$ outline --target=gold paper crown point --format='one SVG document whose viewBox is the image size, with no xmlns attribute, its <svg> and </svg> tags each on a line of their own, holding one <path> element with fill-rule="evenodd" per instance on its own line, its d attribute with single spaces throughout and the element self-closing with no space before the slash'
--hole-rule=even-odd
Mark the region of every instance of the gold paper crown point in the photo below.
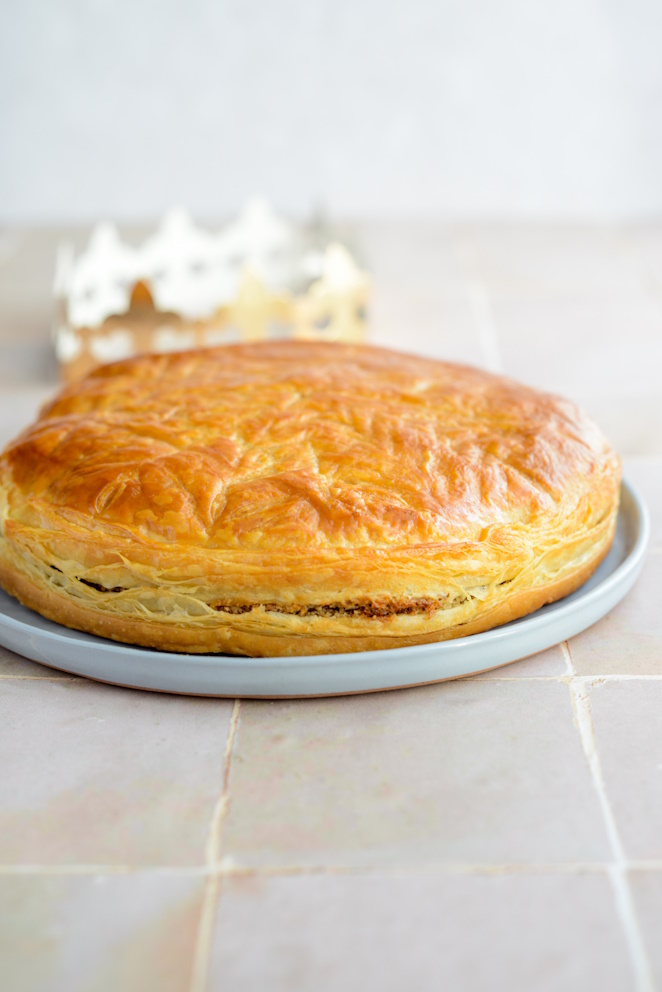
<svg viewBox="0 0 662 992">
<path fill-rule="evenodd" d="M 156 309 L 151 291 L 147 284 L 144 280 L 140 279 L 132 287 L 129 303 L 129 311 L 143 310 L 147 309 L 152 311 Z"/>
</svg>

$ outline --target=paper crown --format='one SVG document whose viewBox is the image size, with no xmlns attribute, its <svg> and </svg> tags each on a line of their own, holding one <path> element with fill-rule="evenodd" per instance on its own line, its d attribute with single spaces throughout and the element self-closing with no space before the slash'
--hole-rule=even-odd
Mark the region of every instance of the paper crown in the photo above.
<svg viewBox="0 0 662 992">
<path fill-rule="evenodd" d="M 53 343 L 64 378 L 71 381 L 97 365 L 147 351 L 169 351 L 241 341 L 255 341 L 278 337 L 354 341 L 365 338 L 370 281 L 345 246 L 326 237 L 320 226 L 296 227 L 279 218 L 264 200 L 251 200 L 237 219 L 215 233 L 196 226 L 184 209 L 175 209 L 166 214 L 158 229 L 137 248 L 123 242 L 114 226 L 105 223 L 94 228 L 87 248 L 77 258 L 69 243 L 59 246 L 54 288 L 58 304 Z"/>
</svg>

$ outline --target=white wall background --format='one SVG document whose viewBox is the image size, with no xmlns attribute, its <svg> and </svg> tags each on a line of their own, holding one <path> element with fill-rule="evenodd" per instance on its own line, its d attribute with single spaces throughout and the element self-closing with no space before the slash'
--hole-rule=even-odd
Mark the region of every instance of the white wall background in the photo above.
<svg viewBox="0 0 662 992">
<path fill-rule="evenodd" d="M 136 2 L 132 0 L 0 0 L 0 222 L 151 218 L 173 202 L 185 203 L 200 217 L 215 218 L 234 210 L 250 193 L 262 192 L 287 211 L 302 212 L 321 201 L 336 215 L 431 215 L 484 218 L 510 216 L 614 218 L 662 213 L 662 0 L 215 0 Z"/>
</svg>

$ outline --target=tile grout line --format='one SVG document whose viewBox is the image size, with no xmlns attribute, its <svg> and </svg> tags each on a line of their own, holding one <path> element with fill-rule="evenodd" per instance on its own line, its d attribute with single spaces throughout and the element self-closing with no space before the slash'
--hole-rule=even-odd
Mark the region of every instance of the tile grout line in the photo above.
<svg viewBox="0 0 662 992">
<path fill-rule="evenodd" d="M 346 874 L 365 876 L 377 875 L 386 876 L 435 872 L 442 874 L 564 874 L 609 873 L 612 862 L 597 861 L 587 862 L 510 862 L 504 863 L 416 862 L 389 864 L 324 864 L 238 865 L 228 860 L 211 866 L 203 865 L 178 866 L 160 865 L 75 864 L 51 865 L 27 864 L 20 865 L 0 864 L 0 877 L 18 876 L 48 877 L 113 875 L 117 876 L 144 875 L 197 878 L 217 876 L 220 880 L 232 877 L 289 876 L 293 875 Z M 635 860 L 628 862 L 629 868 L 636 871 L 662 872 L 662 859 L 654 860 Z"/>
<path fill-rule="evenodd" d="M 223 864 L 219 869 L 223 877 L 282 877 L 323 875 L 371 877 L 394 877 L 423 874 L 429 876 L 432 872 L 441 875 L 483 875 L 496 876 L 519 875 L 551 875 L 609 874 L 611 862 L 545 863 L 505 863 L 422 862 L 393 865 L 366 864 L 362 865 L 341 864 L 335 865 L 314 864 L 310 865 L 245 866 L 233 864 Z M 636 863 L 635 867 L 652 871 L 662 871 L 662 861 Z"/>
<path fill-rule="evenodd" d="M 635 978 L 637 992 L 655 992 L 652 971 L 636 915 L 633 898 L 628 876 L 628 866 L 619 832 L 607 793 L 598 752 L 586 680 L 576 678 L 568 642 L 564 641 L 561 646 L 570 678 L 569 687 L 573 712 L 582 747 L 600 805 L 613 859 L 607 866 L 607 874 L 611 884 L 615 902 L 615 907 L 623 929 Z"/>
<path fill-rule="evenodd" d="M 235 699 L 231 716 L 224 752 L 222 790 L 213 812 L 205 849 L 205 861 L 209 875 L 205 887 L 195 948 L 190 988 L 190 992 L 205 992 L 207 985 L 217 903 L 220 890 L 221 873 L 217 870 L 222 831 L 229 804 L 230 769 L 237 733 L 241 703 L 240 699 Z"/>
<path fill-rule="evenodd" d="M 468 232 L 456 235 L 455 250 L 464 278 L 463 287 L 478 336 L 482 357 L 488 370 L 495 373 L 502 373 L 503 366 L 499 344 L 497 328 L 488 292 L 480 276 L 479 268 L 476 264 L 477 247 L 474 239 Z"/>
<path fill-rule="evenodd" d="M 209 869 L 204 865 L 186 865 L 182 866 L 164 865 L 152 865 L 104 863 L 89 863 L 87 864 L 53 864 L 49 865 L 39 864 L 0 864 L 0 876 L 19 875 L 46 876 L 67 876 L 134 875 L 147 874 L 165 876 L 203 877 L 209 875 Z"/>
<path fill-rule="evenodd" d="M 568 684 L 572 681 L 593 684 L 597 682 L 626 681 L 640 680 L 645 681 L 662 681 L 662 675 L 642 674 L 627 674 L 629 673 L 598 675 L 571 675 L 564 673 L 555 675 L 501 676 L 487 676 L 483 675 L 467 676 L 458 676 L 456 680 L 482 682 L 559 682 L 563 684 Z"/>
<path fill-rule="evenodd" d="M 503 365 L 500 352 L 497 329 L 488 293 L 482 284 L 471 279 L 467 279 L 465 286 L 470 307 L 478 333 L 482 353 L 487 369 L 494 373 L 503 373 Z"/>
</svg>

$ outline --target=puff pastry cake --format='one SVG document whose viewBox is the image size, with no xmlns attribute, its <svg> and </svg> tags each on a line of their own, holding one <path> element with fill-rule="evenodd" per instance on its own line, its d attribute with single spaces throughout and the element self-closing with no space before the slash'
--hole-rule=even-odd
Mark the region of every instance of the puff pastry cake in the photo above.
<svg viewBox="0 0 662 992">
<path fill-rule="evenodd" d="M 356 651 L 435 641 L 480 632 L 528 613 L 573 591 L 590 576 L 612 543 L 618 504 L 620 462 L 595 425 L 571 403 L 475 369 L 365 346 L 287 341 L 145 356 L 105 366 L 63 391 L 0 457 L 0 581 L 4 589 L 32 609 L 64 625 L 120 641 L 169 650 L 269 656 Z"/>
</svg>

